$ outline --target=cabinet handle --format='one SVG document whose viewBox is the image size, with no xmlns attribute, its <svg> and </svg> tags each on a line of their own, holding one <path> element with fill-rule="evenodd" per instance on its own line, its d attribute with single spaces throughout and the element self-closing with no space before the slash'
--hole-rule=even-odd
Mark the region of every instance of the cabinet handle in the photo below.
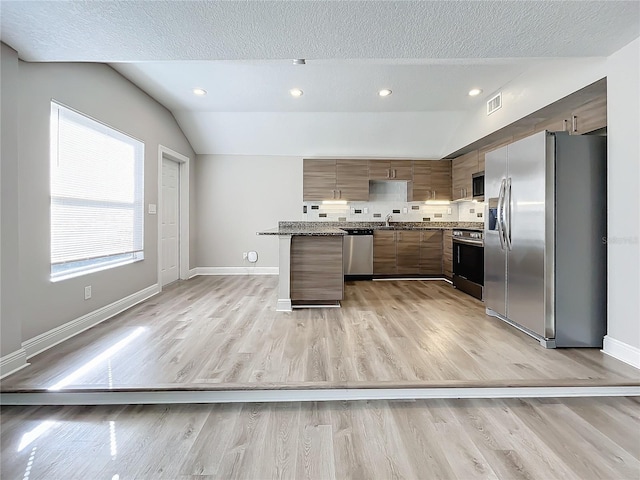
<svg viewBox="0 0 640 480">
<path fill-rule="evenodd" d="M 576 115 L 572 115 L 572 133 L 576 133 L 578 132 L 577 121 L 577 117 Z"/>
<path fill-rule="evenodd" d="M 333 199 L 336 199 L 336 190 L 332 190 L 333 195 Z"/>
<path fill-rule="evenodd" d="M 341 199 L 341 190 L 338 190 L 339 195 L 338 198 Z"/>
<path fill-rule="evenodd" d="M 396 178 L 396 170 L 394 169 L 392 171 L 393 173 L 393 177 L 391 178 Z"/>
<path fill-rule="evenodd" d="M 436 192 L 434 189 L 432 192 L 432 199 L 435 199 L 436 197 Z"/>
<path fill-rule="evenodd" d="M 391 169 L 387 169 L 387 178 L 391 178 Z"/>
</svg>

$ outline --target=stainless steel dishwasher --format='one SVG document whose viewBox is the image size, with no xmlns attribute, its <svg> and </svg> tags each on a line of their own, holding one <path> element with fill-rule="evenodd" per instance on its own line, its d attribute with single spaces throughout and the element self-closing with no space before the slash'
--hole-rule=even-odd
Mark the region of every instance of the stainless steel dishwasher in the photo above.
<svg viewBox="0 0 640 480">
<path fill-rule="evenodd" d="M 344 236 L 343 247 L 343 262 L 345 279 L 371 279 L 373 274 L 373 229 L 361 229 L 343 228 L 348 234 Z"/>
</svg>

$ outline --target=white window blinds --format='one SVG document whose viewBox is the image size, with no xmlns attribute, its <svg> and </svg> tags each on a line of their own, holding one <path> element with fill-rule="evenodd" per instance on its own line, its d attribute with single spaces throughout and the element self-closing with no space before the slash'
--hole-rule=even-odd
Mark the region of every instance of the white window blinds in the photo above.
<svg viewBox="0 0 640 480">
<path fill-rule="evenodd" d="M 60 105 L 51 102 L 51 276 L 53 280 L 103 269 L 143 259 L 143 187 L 144 143 Z"/>
</svg>

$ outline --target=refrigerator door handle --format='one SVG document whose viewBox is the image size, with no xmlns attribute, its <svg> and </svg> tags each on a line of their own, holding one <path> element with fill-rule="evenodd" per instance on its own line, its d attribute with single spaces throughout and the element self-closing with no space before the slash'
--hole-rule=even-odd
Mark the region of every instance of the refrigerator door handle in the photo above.
<svg viewBox="0 0 640 480">
<path fill-rule="evenodd" d="M 502 178 L 497 204 L 497 210 L 496 214 L 497 216 L 496 221 L 498 229 L 498 234 L 500 241 L 501 248 L 503 251 L 505 247 L 504 232 L 503 223 L 504 205 L 503 205 L 506 186 L 506 180 Z"/>
<path fill-rule="evenodd" d="M 511 176 L 507 180 L 504 198 L 505 208 L 504 206 L 505 214 L 504 216 L 506 221 L 504 228 L 505 228 L 504 235 L 508 250 L 512 250 L 511 231 L 511 203 L 512 199 L 511 194 Z"/>
</svg>

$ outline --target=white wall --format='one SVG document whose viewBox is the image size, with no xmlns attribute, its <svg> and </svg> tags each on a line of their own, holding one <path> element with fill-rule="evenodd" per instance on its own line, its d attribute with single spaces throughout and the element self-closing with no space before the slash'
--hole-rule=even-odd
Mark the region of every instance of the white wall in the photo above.
<svg viewBox="0 0 640 480">
<path fill-rule="evenodd" d="M 607 77 L 608 101 L 607 107 L 608 123 L 608 316 L 609 321 L 608 336 L 640 350 L 640 248 L 639 244 L 640 228 L 640 167 L 640 38 L 636 40 L 608 58 Z"/>
<path fill-rule="evenodd" d="M 252 265 L 242 259 L 242 252 L 257 250 L 259 258 L 256 267 L 278 267 L 278 236 L 257 236 L 256 232 L 277 227 L 279 220 L 302 220 L 302 157 L 268 156 L 197 155 L 196 197 L 197 221 L 197 261 L 199 267 L 234 267 Z"/>
<path fill-rule="evenodd" d="M 310 112 L 300 113 L 276 112 L 216 112 L 176 113 L 176 119 L 188 134 L 189 140 L 197 152 L 209 154 L 301 156 L 326 156 L 335 158 L 341 156 L 435 158 L 440 158 L 443 145 L 456 133 L 464 112 L 438 112 Z M 201 130 L 198 125 L 207 125 L 207 129 Z"/>
<path fill-rule="evenodd" d="M 21 348 L 21 328 L 18 278 L 20 271 L 18 260 L 20 242 L 18 234 L 19 219 L 18 202 L 19 171 L 18 150 L 18 97 L 16 92 L 18 85 L 18 56 L 16 52 L 4 44 L 0 44 L 0 74 L 1 110 L 0 137 L 1 151 L 0 155 L 1 201 L 1 218 L 0 243 L 1 247 L 0 304 L 0 356 L 15 352 Z"/>
<path fill-rule="evenodd" d="M 22 341 L 48 331 L 157 283 L 157 216 L 145 215 L 145 261 L 54 283 L 50 282 L 49 206 L 49 133 L 50 101 L 54 99 L 142 140 L 145 144 L 145 204 L 157 202 L 158 144 L 162 144 L 193 159 L 195 155 L 170 112 L 106 65 L 90 64 L 40 64 L 19 62 L 19 83 L 15 89 L 2 84 L 2 99 L 19 98 L 19 131 L 17 136 L 19 149 L 19 201 L 11 208 L 19 210 L 19 226 L 20 248 L 19 257 L 20 277 L 19 281 Z M 83 292 L 84 285 L 92 285 L 93 298 L 85 302 Z M 3 281 L 3 298 L 5 293 L 5 282 Z M 192 169 L 194 180 L 197 169 Z M 5 258 L 5 247 L 3 242 L 3 258 Z"/>
</svg>

